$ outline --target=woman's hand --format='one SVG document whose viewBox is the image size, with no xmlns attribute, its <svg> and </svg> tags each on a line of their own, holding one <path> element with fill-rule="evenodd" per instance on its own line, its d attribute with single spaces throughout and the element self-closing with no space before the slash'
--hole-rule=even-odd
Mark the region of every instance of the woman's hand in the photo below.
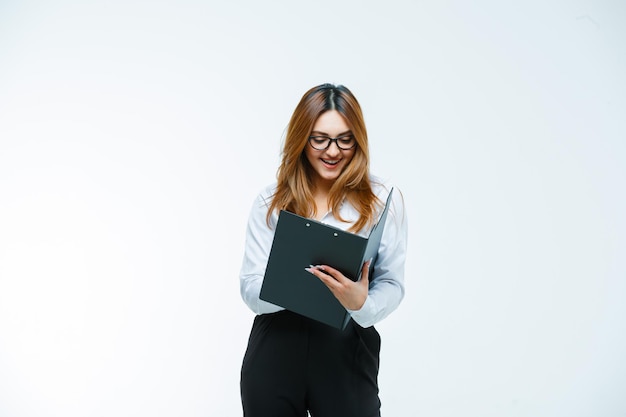
<svg viewBox="0 0 626 417">
<path fill-rule="evenodd" d="M 324 283 L 343 306 L 349 310 L 359 310 L 363 305 L 368 295 L 369 283 L 369 267 L 371 260 L 365 262 L 362 268 L 360 280 L 356 282 L 346 277 L 339 271 L 329 266 L 325 265 L 309 266 L 306 270 L 320 279 Z"/>
</svg>

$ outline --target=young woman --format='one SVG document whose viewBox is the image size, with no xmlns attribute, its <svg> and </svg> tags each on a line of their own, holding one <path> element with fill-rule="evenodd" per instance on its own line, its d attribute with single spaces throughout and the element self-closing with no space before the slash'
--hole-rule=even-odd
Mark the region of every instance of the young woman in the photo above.
<svg viewBox="0 0 626 417">
<path fill-rule="evenodd" d="M 346 87 L 324 84 L 306 91 L 289 122 L 276 183 L 266 188 L 254 202 L 249 218 L 243 263 L 240 274 L 241 296 L 252 311 L 256 313 L 241 371 L 241 397 L 245 417 L 304 417 L 309 412 L 312 417 L 376 417 L 380 415 L 377 378 L 379 365 L 380 337 L 373 325 L 396 309 L 404 295 L 404 270 L 407 236 L 407 224 L 401 193 L 395 188 L 372 277 L 368 276 L 368 263 L 364 263 L 360 281 L 354 282 L 329 265 L 315 265 L 307 270 L 322 281 L 352 316 L 345 330 L 339 330 L 259 299 L 259 295 L 279 213 L 282 209 L 366 236 L 377 219 L 392 187 L 369 173 L 368 139 L 361 109 L 355 97 Z"/>
</svg>

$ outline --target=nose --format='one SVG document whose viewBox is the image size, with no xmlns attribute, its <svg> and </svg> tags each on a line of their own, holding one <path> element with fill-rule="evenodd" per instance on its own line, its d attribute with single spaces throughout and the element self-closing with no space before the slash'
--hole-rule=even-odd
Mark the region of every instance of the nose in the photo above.
<svg viewBox="0 0 626 417">
<path fill-rule="evenodd" d="M 326 153 L 330 156 L 336 156 L 340 155 L 341 151 L 341 150 L 338 146 L 336 140 L 331 142 L 329 146 L 326 150 Z"/>
</svg>

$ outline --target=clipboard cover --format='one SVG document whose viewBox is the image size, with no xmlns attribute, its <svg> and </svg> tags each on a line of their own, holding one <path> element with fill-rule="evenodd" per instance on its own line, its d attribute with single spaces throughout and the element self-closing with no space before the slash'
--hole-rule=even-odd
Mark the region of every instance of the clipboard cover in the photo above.
<svg viewBox="0 0 626 417">
<path fill-rule="evenodd" d="M 367 238 L 335 227 L 282 210 L 280 212 L 259 298 L 291 311 L 340 329 L 344 329 L 350 318 L 349 314 L 321 280 L 303 269 L 311 265 L 327 264 L 335 268 L 354 281 L 359 279 L 363 263 L 371 258 L 370 273 L 371 278 L 391 199 L 393 188 L 389 194 L 383 211 Z"/>
</svg>

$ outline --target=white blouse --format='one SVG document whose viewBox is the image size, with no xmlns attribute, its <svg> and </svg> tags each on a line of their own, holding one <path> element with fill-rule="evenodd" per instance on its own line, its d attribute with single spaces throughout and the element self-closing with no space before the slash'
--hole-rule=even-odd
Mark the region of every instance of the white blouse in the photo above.
<svg viewBox="0 0 626 417">
<path fill-rule="evenodd" d="M 397 308 L 404 295 L 404 268 L 407 244 L 408 226 L 401 192 L 395 187 L 378 253 L 374 266 L 374 273 L 370 280 L 368 297 L 360 310 L 348 310 L 355 322 L 364 327 L 372 326 L 384 318 Z M 245 249 L 240 275 L 240 289 L 242 298 L 255 314 L 265 314 L 284 310 L 280 306 L 261 300 L 259 296 L 278 218 L 278 211 L 271 214 L 269 227 L 266 221 L 266 214 L 277 184 L 274 184 L 265 188 L 256 199 L 250 212 L 246 234 Z M 330 210 L 320 221 L 346 231 L 358 218 L 359 214 L 349 202 L 345 201 L 339 209 L 342 218 L 349 222 L 338 221 Z M 392 187 L 383 183 L 378 178 L 371 176 L 373 192 L 384 204 Z M 363 236 L 369 235 L 369 230 L 363 229 L 357 233 Z"/>
</svg>

